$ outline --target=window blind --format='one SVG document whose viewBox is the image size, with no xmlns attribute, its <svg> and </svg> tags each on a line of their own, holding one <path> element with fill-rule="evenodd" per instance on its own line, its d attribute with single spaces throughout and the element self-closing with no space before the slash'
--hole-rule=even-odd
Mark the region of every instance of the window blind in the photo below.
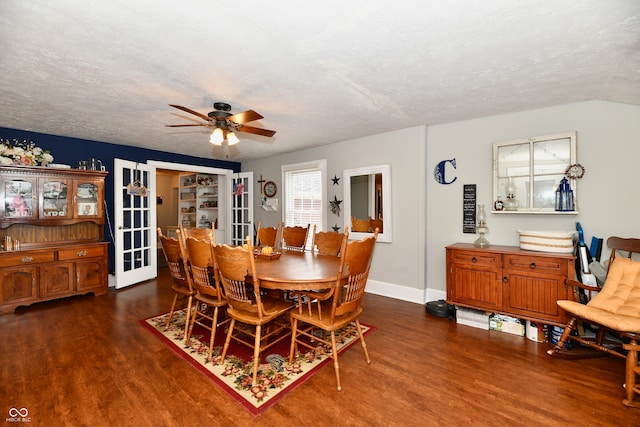
<svg viewBox="0 0 640 427">
<path fill-rule="evenodd" d="M 311 227 L 310 234 L 315 223 L 321 230 L 322 224 L 322 208 L 323 204 L 322 195 L 322 172 L 320 168 L 307 168 L 301 169 L 291 169 L 283 171 L 285 199 L 284 216 L 283 220 L 285 226 L 305 226 L 309 223 Z"/>
</svg>

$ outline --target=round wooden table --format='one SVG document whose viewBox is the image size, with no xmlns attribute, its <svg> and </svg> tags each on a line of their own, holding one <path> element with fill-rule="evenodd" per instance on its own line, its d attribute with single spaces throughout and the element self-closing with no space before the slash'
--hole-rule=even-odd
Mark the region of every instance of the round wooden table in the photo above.
<svg viewBox="0 0 640 427">
<path fill-rule="evenodd" d="M 270 260 L 256 257 L 256 264 L 257 276 L 260 281 L 262 288 L 284 290 L 310 290 L 327 289 L 335 286 L 339 266 L 340 258 L 335 256 L 318 255 L 308 252 L 303 253 L 284 250 L 279 258 Z"/>
</svg>

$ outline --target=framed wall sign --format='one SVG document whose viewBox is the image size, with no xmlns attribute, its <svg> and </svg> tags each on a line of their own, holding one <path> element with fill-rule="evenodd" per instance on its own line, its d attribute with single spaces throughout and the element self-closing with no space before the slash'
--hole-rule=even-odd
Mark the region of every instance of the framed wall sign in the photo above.
<svg viewBox="0 0 640 427">
<path fill-rule="evenodd" d="M 476 184 L 465 184 L 463 187 L 463 233 L 476 233 Z"/>
</svg>

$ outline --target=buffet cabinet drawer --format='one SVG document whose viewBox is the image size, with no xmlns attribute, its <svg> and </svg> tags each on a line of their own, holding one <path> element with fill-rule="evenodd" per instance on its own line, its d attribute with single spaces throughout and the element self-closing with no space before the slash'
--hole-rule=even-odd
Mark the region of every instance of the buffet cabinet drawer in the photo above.
<svg viewBox="0 0 640 427">
<path fill-rule="evenodd" d="M 27 251 L 5 252 L 0 253 L 0 268 L 5 267 L 13 267 L 51 262 L 55 261 L 55 250 L 49 251 Z"/>
<path fill-rule="evenodd" d="M 451 252 L 450 257 L 450 262 L 458 264 L 466 264 L 479 267 L 488 267 L 492 268 L 499 267 L 501 261 L 500 254 L 487 252 L 487 253 L 460 250 L 458 251 Z"/>
<path fill-rule="evenodd" d="M 105 252 L 105 246 L 85 246 L 72 249 L 58 251 L 58 259 L 62 261 L 65 260 L 73 260 L 82 258 L 95 257 L 100 257 L 104 256 Z"/>
<path fill-rule="evenodd" d="M 567 263 L 565 259 L 553 257 L 539 256 L 505 255 L 504 256 L 504 268 L 510 270 L 518 270 L 530 272 L 534 272 L 537 274 L 549 274 L 566 276 L 567 272 Z"/>
</svg>

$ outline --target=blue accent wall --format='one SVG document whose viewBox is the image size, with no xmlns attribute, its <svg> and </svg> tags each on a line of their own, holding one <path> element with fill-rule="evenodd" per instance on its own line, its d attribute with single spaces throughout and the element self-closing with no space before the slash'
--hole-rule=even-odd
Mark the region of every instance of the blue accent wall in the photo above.
<svg viewBox="0 0 640 427">
<path fill-rule="evenodd" d="M 224 161 L 197 157 L 135 147 L 90 140 L 73 138 L 0 127 L 0 138 L 11 142 L 15 139 L 31 141 L 44 150 L 49 150 L 54 158 L 54 163 L 71 165 L 72 168 L 76 168 L 79 161 L 86 160 L 93 158 L 101 160 L 103 166 L 110 172 L 105 179 L 105 197 L 108 219 L 105 225 L 105 240 L 110 242 L 109 249 L 109 273 L 114 272 L 114 246 L 111 232 L 108 228 L 114 221 L 113 201 L 114 189 L 113 164 L 115 158 L 142 163 L 152 160 L 232 170 L 236 172 L 241 172 L 241 164 L 237 162 Z"/>
</svg>

